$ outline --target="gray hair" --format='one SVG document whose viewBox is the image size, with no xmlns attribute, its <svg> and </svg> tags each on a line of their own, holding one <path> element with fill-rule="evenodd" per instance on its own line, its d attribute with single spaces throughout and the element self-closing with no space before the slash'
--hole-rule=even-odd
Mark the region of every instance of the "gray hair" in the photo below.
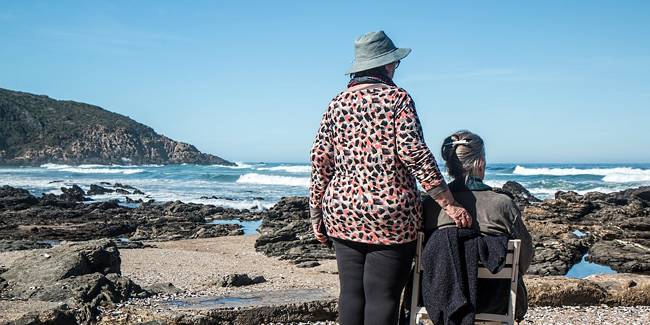
<svg viewBox="0 0 650 325">
<path fill-rule="evenodd" d="M 463 179 L 466 183 L 469 178 L 478 168 L 481 159 L 485 159 L 484 143 L 480 136 L 466 130 L 462 130 L 456 132 L 444 140 L 441 150 L 442 157 L 445 161 L 445 165 L 450 176 L 457 180 Z"/>
</svg>

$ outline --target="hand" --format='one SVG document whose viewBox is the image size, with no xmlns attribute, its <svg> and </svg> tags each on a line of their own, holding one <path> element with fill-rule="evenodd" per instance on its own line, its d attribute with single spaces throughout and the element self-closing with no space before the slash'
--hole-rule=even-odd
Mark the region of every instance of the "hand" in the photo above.
<svg viewBox="0 0 650 325">
<path fill-rule="evenodd" d="M 323 221 L 322 220 L 318 222 L 320 223 L 313 224 L 312 227 L 313 232 L 317 240 L 323 244 L 327 246 L 328 239 L 327 235 L 320 232 L 321 225 Z"/>
<path fill-rule="evenodd" d="M 444 209 L 447 214 L 454 220 L 458 228 L 467 228 L 471 227 L 472 223 L 472 218 L 470 214 L 461 206 L 456 203 L 447 205 Z"/>
</svg>

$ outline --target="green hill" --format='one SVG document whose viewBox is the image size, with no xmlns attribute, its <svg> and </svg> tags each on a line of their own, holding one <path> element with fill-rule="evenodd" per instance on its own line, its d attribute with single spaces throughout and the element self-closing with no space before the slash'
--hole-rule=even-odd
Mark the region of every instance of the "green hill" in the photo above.
<svg viewBox="0 0 650 325">
<path fill-rule="evenodd" d="M 61 101 L 52 99 L 46 96 L 13 91 L 0 88 L 0 165 L 14 165 L 37 166 L 47 163 L 68 164 L 74 165 L 83 164 L 200 164 L 234 165 L 232 163 L 216 156 L 202 153 L 193 146 L 186 143 L 177 142 L 158 134 L 151 128 L 122 115 L 108 111 L 97 106 L 71 101 Z"/>
</svg>

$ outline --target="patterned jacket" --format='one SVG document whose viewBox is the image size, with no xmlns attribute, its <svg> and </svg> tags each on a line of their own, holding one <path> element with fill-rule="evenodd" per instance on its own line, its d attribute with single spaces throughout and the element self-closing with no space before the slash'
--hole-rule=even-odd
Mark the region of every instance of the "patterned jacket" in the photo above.
<svg viewBox="0 0 650 325">
<path fill-rule="evenodd" d="M 416 240 L 417 232 L 422 226 L 422 209 L 416 179 L 429 194 L 434 197 L 445 191 L 447 187 L 434 158 L 425 143 L 413 100 L 404 89 L 383 84 L 366 84 L 351 88 L 337 95 L 330 103 L 321 121 L 318 133 L 311 149 L 310 208 L 312 215 L 321 213 L 329 236 L 345 240 L 374 244 L 401 244 Z"/>
</svg>

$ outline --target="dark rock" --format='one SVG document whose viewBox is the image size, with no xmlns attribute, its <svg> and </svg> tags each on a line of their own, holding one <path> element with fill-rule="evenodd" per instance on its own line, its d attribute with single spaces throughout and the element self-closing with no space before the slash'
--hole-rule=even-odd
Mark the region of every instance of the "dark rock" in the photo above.
<svg viewBox="0 0 650 325">
<path fill-rule="evenodd" d="M 115 192 L 114 190 L 105 188 L 104 187 L 93 184 L 91 184 L 90 187 L 89 191 L 85 194 L 90 195 L 100 195 L 108 193 L 112 193 Z"/>
<path fill-rule="evenodd" d="M 261 225 L 258 229 L 261 235 L 257 240 L 255 244 L 256 251 L 262 252 L 266 255 L 280 257 L 288 260 L 295 264 L 316 261 L 320 259 L 331 259 L 335 258 L 334 252 L 328 249 L 314 238 L 311 228 L 311 223 L 309 218 L 308 203 L 308 198 L 302 197 L 284 197 L 274 207 L 264 213 L 264 217 Z"/>
<path fill-rule="evenodd" d="M 154 315 L 149 314 L 148 320 L 152 318 L 170 323 L 179 325 L 212 324 L 248 325 L 253 324 L 303 324 L 322 321 L 334 321 L 337 317 L 337 302 L 335 298 L 320 289 L 301 289 L 253 292 L 245 292 L 223 296 L 211 296 L 182 299 L 171 301 L 162 306 L 162 310 Z M 229 303 L 218 302 L 224 300 L 233 302 Z M 180 305 L 184 308 L 173 308 Z"/>
<path fill-rule="evenodd" d="M 263 276 L 259 276 L 251 278 L 246 274 L 232 274 L 224 276 L 220 280 L 215 283 L 216 286 L 225 287 L 235 287 L 252 285 L 260 283 L 266 282 L 266 280 Z"/>
<path fill-rule="evenodd" d="M 117 248 L 121 250 L 124 249 L 142 249 L 146 247 L 151 247 L 150 245 L 146 245 L 142 242 L 140 241 L 136 241 L 126 240 L 128 241 L 120 240 L 115 240 L 114 243 L 115 243 Z"/>
<path fill-rule="evenodd" d="M 53 247 L 50 244 L 33 240 L 18 240 L 14 241 L 8 240 L 0 240 L 0 252 L 15 251 L 20 250 L 43 249 Z"/>
<path fill-rule="evenodd" d="M 502 186 L 502 190 L 503 190 L 511 194 L 516 202 L 520 205 L 527 205 L 532 202 L 541 202 L 541 200 L 535 197 L 526 189 L 520 184 L 516 182 L 512 181 L 508 181 Z"/>
<path fill-rule="evenodd" d="M 75 185 L 71 186 L 73 187 L 68 188 L 62 187 L 61 190 L 63 193 L 63 197 L 66 197 L 75 202 L 84 201 L 89 199 L 85 197 L 85 192 L 79 186 Z"/>
<path fill-rule="evenodd" d="M 165 294 L 178 294 L 183 292 L 183 291 L 177 288 L 171 283 L 154 283 L 154 284 L 144 287 L 144 290 L 148 292 L 148 293 L 152 295 Z"/>
<path fill-rule="evenodd" d="M 8 271 L 2 275 L 9 283 L 26 283 L 36 287 L 74 276 L 79 276 L 97 272 L 104 275 L 111 273 L 120 273 L 121 260 L 117 248 L 114 243 L 106 239 L 80 243 L 63 243 L 50 249 L 32 251 L 14 262 Z"/>
<path fill-rule="evenodd" d="M 140 204 L 144 202 L 142 199 L 134 200 L 128 197 L 126 197 L 125 200 L 126 203 L 133 204 Z"/>
<path fill-rule="evenodd" d="M 205 225 L 199 228 L 190 238 L 209 238 L 225 236 L 234 236 L 243 235 L 244 233 L 241 226 L 236 224 L 219 224 L 217 225 Z"/>
<path fill-rule="evenodd" d="M 93 203 L 89 205 L 89 207 L 95 209 L 100 210 L 104 210 L 117 209 L 121 208 L 119 204 L 119 200 L 116 199 L 112 200 Z"/>
<path fill-rule="evenodd" d="M 321 265 L 319 262 L 315 261 L 308 261 L 296 265 L 296 267 L 303 268 L 310 268 L 315 267 Z"/>
<path fill-rule="evenodd" d="M 130 185 L 124 185 L 120 183 L 116 183 L 112 186 L 115 188 L 127 189 L 132 190 L 137 190 L 136 188 Z"/>
<path fill-rule="evenodd" d="M 619 272 L 650 273 L 650 250 L 648 247 L 648 241 L 646 240 L 644 245 L 637 242 L 639 240 L 625 240 L 615 239 L 613 240 L 602 240 L 594 244 L 589 250 L 589 254 L 585 259 L 588 261 L 599 264 L 606 265 Z"/>
<path fill-rule="evenodd" d="M 6 301 L 0 300 L 0 310 L 11 312 L 10 320 L 3 319 L 3 313 L 0 313 L 0 324 L 5 325 L 74 325 L 79 324 L 73 312 L 67 304 L 59 302 L 27 301 L 21 301 L 20 306 L 21 312 L 14 311 L 16 303 L 15 301 Z"/>
<path fill-rule="evenodd" d="M 0 209 L 7 207 L 11 207 L 15 209 L 22 209 L 38 204 L 38 199 L 32 195 L 26 190 L 5 185 L 0 188 Z"/>
<path fill-rule="evenodd" d="M 6 282 L 6 286 L 2 293 L 9 298 L 32 301 L 47 302 L 60 302 L 67 306 L 63 309 L 56 307 L 56 311 L 75 321 L 65 324 L 90 324 L 99 314 L 99 306 L 109 306 L 132 297 L 143 297 L 147 294 L 129 279 L 121 276 L 120 266 L 121 262 L 118 250 L 114 243 L 105 239 L 90 242 L 70 243 L 64 243 L 51 249 L 35 250 L 14 261 L 7 271 L 2 273 L 2 277 Z"/>
</svg>

